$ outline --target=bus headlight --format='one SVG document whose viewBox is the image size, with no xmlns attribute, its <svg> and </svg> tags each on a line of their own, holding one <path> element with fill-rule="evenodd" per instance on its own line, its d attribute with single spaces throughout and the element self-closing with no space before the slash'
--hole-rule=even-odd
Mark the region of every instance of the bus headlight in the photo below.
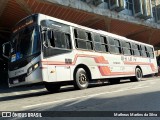
<svg viewBox="0 0 160 120">
<path fill-rule="evenodd" d="M 28 70 L 28 74 L 27 72 L 28 76 L 33 70 L 33 68 L 31 66 Z"/>
<path fill-rule="evenodd" d="M 28 68 L 27 73 L 28 76 L 30 74 L 39 67 L 39 63 L 37 63 Z"/>
<path fill-rule="evenodd" d="M 33 69 L 37 69 L 39 65 L 37 62 L 33 67 L 35 68 Z"/>
</svg>

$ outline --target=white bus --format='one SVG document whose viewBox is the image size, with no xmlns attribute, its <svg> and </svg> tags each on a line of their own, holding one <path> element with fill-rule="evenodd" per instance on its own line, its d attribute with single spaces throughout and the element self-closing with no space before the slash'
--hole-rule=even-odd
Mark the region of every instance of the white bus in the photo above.
<svg viewBox="0 0 160 120">
<path fill-rule="evenodd" d="M 27 17 L 22 20 L 15 25 L 11 39 L 9 43 L 11 47 L 9 58 L 8 69 L 9 78 L 8 82 L 10 87 L 18 86 L 27 85 L 38 83 L 43 83 L 48 91 L 55 92 L 59 90 L 62 85 L 72 84 L 78 89 L 84 89 L 88 87 L 89 83 L 94 81 L 105 80 L 109 81 L 111 84 L 115 83 L 119 83 L 121 79 L 128 78 L 132 81 L 140 81 L 143 76 L 157 73 L 157 64 L 153 46 L 139 42 L 135 41 L 113 34 L 106 32 L 85 27 L 52 17 L 46 15 L 40 14 L 34 14 Z M 3 47 L 5 48 L 5 44 Z"/>
</svg>

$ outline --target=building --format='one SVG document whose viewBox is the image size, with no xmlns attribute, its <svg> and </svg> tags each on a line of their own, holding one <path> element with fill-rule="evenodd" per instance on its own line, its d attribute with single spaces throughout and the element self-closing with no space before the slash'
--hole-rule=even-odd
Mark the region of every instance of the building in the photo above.
<svg viewBox="0 0 160 120">
<path fill-rule="evenodd" d="M 24 17 L 31 14 L 36 13 L 41 13 L 45 14 L 62 19 L 82 25 L 96 29 L 98 29 L 110 32 L 117 34 L 139 41 L 152 44 L 159 48 L 160 40 L 159 42 L 160 24 L 160 0 L 0 0 L 0 37 L 2 41 L 7 41 L 8 37 L 11 32 L 11 28 L 15 25 L 14 24 Z"/>
</svg>

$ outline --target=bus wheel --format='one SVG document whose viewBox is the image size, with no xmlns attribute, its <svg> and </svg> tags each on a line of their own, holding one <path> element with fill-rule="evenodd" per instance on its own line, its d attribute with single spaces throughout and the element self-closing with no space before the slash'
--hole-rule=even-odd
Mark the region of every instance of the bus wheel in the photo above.
<svg viewBox="0 0 160 120">
<path fill-rule="evenodd" d="M 76 71 L 76 73 L 74 79 L 74 87 L 77 89 L 85 89 L 88 87 L 89 81 L 88 83 L 89 79 L 89 78 L 86 71 L 82 68 L 78 68 Z"/>
<path fill-rule="evenodd" d="M 142 75 L 143 77 L 142 72 L 140 68 L 136 68 L 135 72 L 135 76 L 129 79 L 133 82 L 140 81 L 142 80 Z"/>
<path fill-rule="evenodd" d="M 109 83 L 112 84 L 119 84 L 120 83 L 120 79 L 116 78 L 112 79 L 109 79 Z"/>
<path fill-rule="evenodd" d="M 45 84 L 46 89 L 50 92 L 53 93 L 59 92 L 61 86 L 62 85 L 58 84 L 53 83 L 55 84 L 50 83 L 46 83 L 48 84 Z"/>
</svg>

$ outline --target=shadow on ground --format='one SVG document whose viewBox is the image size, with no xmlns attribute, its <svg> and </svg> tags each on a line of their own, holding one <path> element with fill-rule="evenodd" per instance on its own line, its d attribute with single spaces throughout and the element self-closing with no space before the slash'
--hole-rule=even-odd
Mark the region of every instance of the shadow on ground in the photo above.
<svg viewBox="0 0 160 120">
<path fill-rule="evenodd" d="M 3 95 L 0 97 L 0 101 L 7 101 L 19 99 L 34 97 L 47 95 L 50 94 L 57 94 L 65 92 L 73 91 L 75 90 L 73 86 L 68 86 L 60 88 L 62 89 L 57 93 L 51 93 L 47 91 L 43 85 L 38 85 L 40 86 L 30 86 L 26 87 L 28 86 L 18 87 L 12 88 L 0 89 L 0 96 L 3 93 L 4 94 L 8 94 L 6 95 L 3 96 Z M 91 84 L 88 89 L 91 88 L 104 86 L 111 85 L 108 83 L 99 83 L 97 84 Z M 124 80 L 126 81 L 121 81 L 121 83 L 119 84 L 132 83 L 128 80 Z M 15 92 L 16 92 L 20 93 L 17 95 L 13 94 L 11 94 Z M 141 82 L 143 82 L 142 80 Z"/>
<path fill-rule="evenodd" d="M 47 106 L 38 107 L 31 109 L 26 110 L 29 111 L 37 111 L 42 112 L 42 116 L 44 115 L 48 120 L 48 117 L 56 119 L 64 120 L 68 120 L 73 118 L 77 120 L 81 118 L 89 120 L 96 119 L 94 120 L 99 120 L 103 119 L 107 120 L 114 120 L 118 119 L 123 120 L 159 120 L 159 117 L 140 117 L 142 116 L 136 117 L 109 117 L 114 115 L 114 113 L 122 113 L 126 114 L 135 113 L 151 113 L 158 114 L 160 117 L 160 109 L 159 102 L 160 96 L 160 91 L 154 91 L 156 92 L 142 93 L 135 94 L 129 95 L 125 95 L 110 97 L 106 97 L 102 98 L 100 97 L 96 97 L 80 100 L 76 100 L 68 102 L 56 104 L 51 104 Z"/>
</svg>

